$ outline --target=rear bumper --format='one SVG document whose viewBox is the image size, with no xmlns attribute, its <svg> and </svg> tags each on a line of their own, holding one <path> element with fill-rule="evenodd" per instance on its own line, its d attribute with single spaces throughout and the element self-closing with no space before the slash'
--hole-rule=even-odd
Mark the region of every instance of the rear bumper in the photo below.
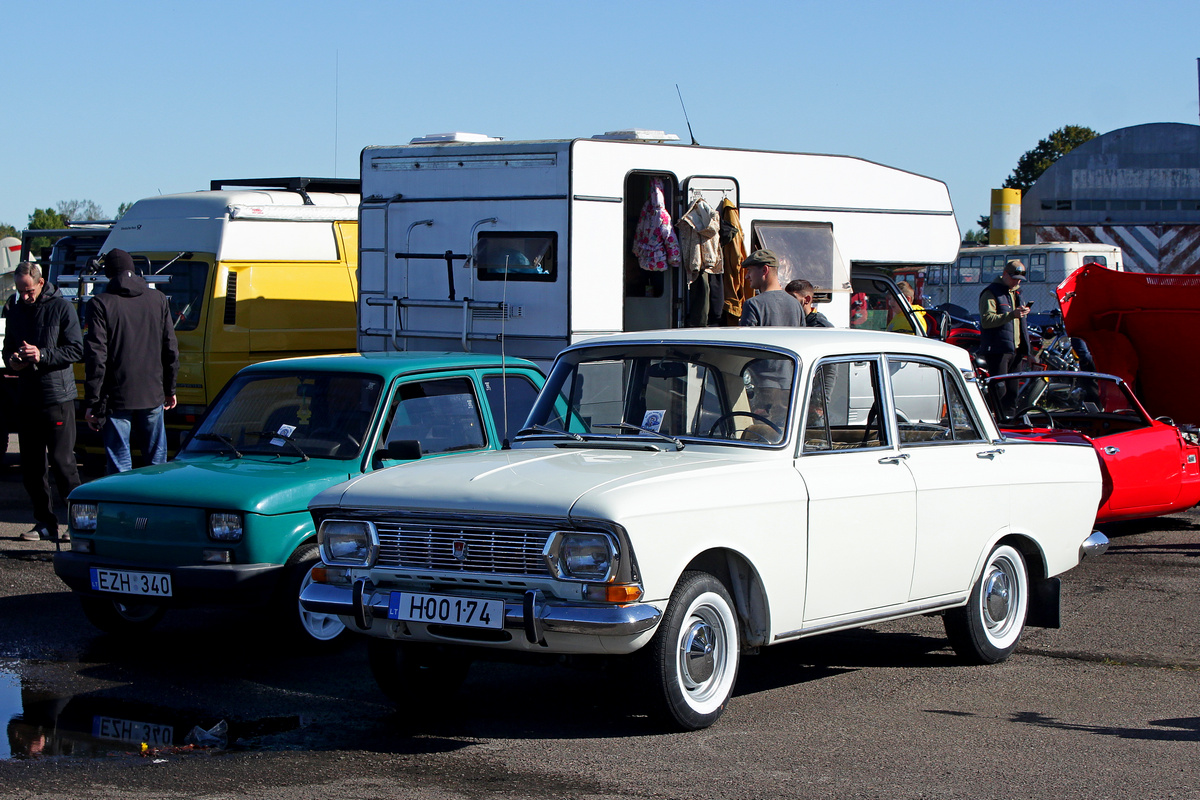
<svg viewBox="0 0 1200 800">
<path fill-rule="evenodd" d="M 1090 557 L 1096 557 L 1103 554 L 1107 549 L 1109 545 L 1109 540 L 1104 534 L 1099 531 L 1093 531 L 1091 535 L 1084 540 L 1080 547 L 1080 562 Z"/>
<path fill-rule="evenodd" d="M 90 569 L 96 567 L 171 575 L 171 597 L 154 598 L 155 602 L 174 607 L 242 605 L 260 604 L 270 600 L 285 576 L 285 566 L 275 564 L 225 564 L 174 566 L 103 558 L 88 554 L 60 551 L 55 554 L 53 564 L 56 575 L 74 591 L 93 596 L 120 597 L 117 593 L 95 591 L 92 587 Z"/>
<path fill-rule="evenodd" d="M 542 642 L 544 633 L 569 634 L 606 637 L 632 637 L 657 627 L 662 612 L 651 604 L 639 603 L 623 605 L 587 604 L 548 599 L 537 589 L 524 592 L 521 602 L 505 600 L 504 630 L 519 634 L 530 644 Z M 300 603 L 306 611 L 353 618 L 360 630 L 371 629 L 373 620 L 387 620 L 391 591 L 379 591 L 367 581 L 358 580 L 351 587 L 316 583 L 308 585 L 301 594 Z"/>
</svg>

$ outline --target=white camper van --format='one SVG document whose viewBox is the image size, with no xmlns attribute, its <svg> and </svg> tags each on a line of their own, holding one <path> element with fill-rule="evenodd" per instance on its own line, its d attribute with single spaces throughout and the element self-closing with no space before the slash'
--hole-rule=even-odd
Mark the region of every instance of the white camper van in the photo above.
<svg viewBox="0 0 1200 800">
<path fill-rule="evenodd" d="M 1119 271 L 1123 270 L 1123 251 L 1115 245 L 1090 243 L 1055 242 L 1038 244 L 1014 245 L 962 246 L 955 264 L 933 266 L 926 269 L 922 291 L 928 307 L 949 303 L 957 305 L 977 316 L 979 292 L 997 277 L 1010 259 L 1019 259 L 1027 266 L 1027 276 L 1021 288 L 1022 301 L 1035 303 L 1032 314 L 1038 318 L 1059 308 L 1054 289 L 1069 275 L 1084 265 L 1095 263 Z"/>
<path fill-rule="evenodd" d="M 887 326 L 887 297 L 896 295 L 889 273 L 899 268 L 953 262 L 960 239 L 947 187 L 940 181 L 851 157 L 740 150 L 668 143 L 661 132 L 625 131 L 587 139 L 507 142 L 480 135 L 446 134 L 417 138 L 407 145 L 366 147 L 361 156 L 359 347 L 361 351 L 447 349 L 505 352 L 545 362 L 574 341 L 598 334 L 684 326 L 687 283 L 680 270 L 645 271 L 632 248 L 641 215 L 655 184 L 661 184 L 665 208 L 674 221 L 700 196 L 716 209 L 726 197 L 737 207 L 747 250 L 768 247 L 781 258 L 780 281 L 808 278 L 826 302 L 819 308 L 837 326 L 851 326 L 851 296 L 865 306 L 854 323 L 879 328 Z"/>
</svg>

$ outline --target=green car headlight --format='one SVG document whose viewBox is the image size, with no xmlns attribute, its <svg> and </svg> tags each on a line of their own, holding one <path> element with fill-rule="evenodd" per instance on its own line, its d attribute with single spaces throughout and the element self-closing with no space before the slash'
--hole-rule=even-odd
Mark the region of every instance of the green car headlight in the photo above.
<svg viewBox="0 0 1200 800">
<path fill-rule="evenodd" d="M 548 541 L 543 555 L 548 566 L 557 578 L 569 580 L 606 581 L 612 576 L 616 568 L 618 555 L 615 544 L 609 535 L 599 532 L 555 531 Z"/>
<path fill-rule="evenodd" d="M 368 567 L 373 564 L 379 547 L 378 536 L 373 524 L 365 521 L 323 520 L 318 530 L 318 543 L 323 561 L 329 565 L 356 567 Z"/>
<path fill-rule="evenodd" d="M 72 503 L 70 509 L 70 515 L 72 529 L 81 532 L 88 532 L 97 530 L 98 504 L 92 503 Z"/>
<path fill-rule="evenodd" d="M 243 518 L 241 514 L 236 512 L 212 512 L 209 516 L 209 535 L 211 539 L 224 542 L 239 542 L 243 535 Z"/>
</svg>

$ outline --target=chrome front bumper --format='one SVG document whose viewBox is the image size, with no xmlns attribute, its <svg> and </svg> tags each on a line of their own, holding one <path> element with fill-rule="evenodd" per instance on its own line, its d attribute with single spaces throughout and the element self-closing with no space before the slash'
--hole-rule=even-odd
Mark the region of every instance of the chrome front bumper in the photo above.
<svg viewBox="0 0 1200 800">
<path fill-rule="evenodd" d="M 542 641 L 544 632 L 620 637 L 637 635 L 655 627 L 661 618 L 661 611 L 652 605 L 643 603 L 620 605 L 583 604 L 548 599 L 538 590 L 527 590 L 520 602 L 504 601 L 504 630 L 522 631 L 527 641 L 535 644 Z M 351 587 L 316 583 L 309 584 L 301 594 L 300 603 L 306 611 L 353 618 L 360 630 L 371 628 L 371 620 L 387 618 L 391 591 L 378 591 L 369 581 L 358 580 Z"/>
<path fill-rule="evenodd" d="M 1093 531 L 1091 535 L 1080 545 L 1080 562 L 1090 557 L 1096 557 L 1102 555 L 1107 549 L 1109 545 L 1109 540 L 1104 534 L 1099 531 Z"/>
</svg>

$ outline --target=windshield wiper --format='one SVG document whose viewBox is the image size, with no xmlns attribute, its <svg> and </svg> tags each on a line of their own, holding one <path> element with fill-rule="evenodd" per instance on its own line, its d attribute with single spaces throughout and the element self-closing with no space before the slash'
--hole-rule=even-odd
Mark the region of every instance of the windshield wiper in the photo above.
<svg viewBox="0 0 1200 800">
<path fill-rule="evenodd" d="M 514 435 L 518 437 L 533 432 L 540 432 L 567 436 L 581 442 L 586 441 L 583 437 L 576 433 L 560 429 L 556 429 L 540 424 L 535 423 L 522 429 Z"/>
<path fill-rule="evenodd" d="M 278 438 L 283 440 L 293 447 L 301 457 L 303 461 L 307 461 L 311 459 L 295 441 L 290 435 L 276 432 L 264 431 L 260 431 L 247 434 L 265 438 Z"/>
<path fill-rule="evenodd" d="M 631 423 L 622 421 L 617 423 L 593 423 L 590 427 L 597 428 L 609 428 L 630 429 L 637 430 L 674 444 L 677 451 L 684 449 L 685 445 L 680 439 L 667 435 L 652 429 Z"/>
<path fill-rule="evenodd" d="M 236 448 L 231 438 L 222 434 L 214 433 L 199 433 L 194 438 L 201 441 L 213 441 L 222 443 L 231 451 L 235 458 L 242 458 L 243 454 Z"/>
</svg>

